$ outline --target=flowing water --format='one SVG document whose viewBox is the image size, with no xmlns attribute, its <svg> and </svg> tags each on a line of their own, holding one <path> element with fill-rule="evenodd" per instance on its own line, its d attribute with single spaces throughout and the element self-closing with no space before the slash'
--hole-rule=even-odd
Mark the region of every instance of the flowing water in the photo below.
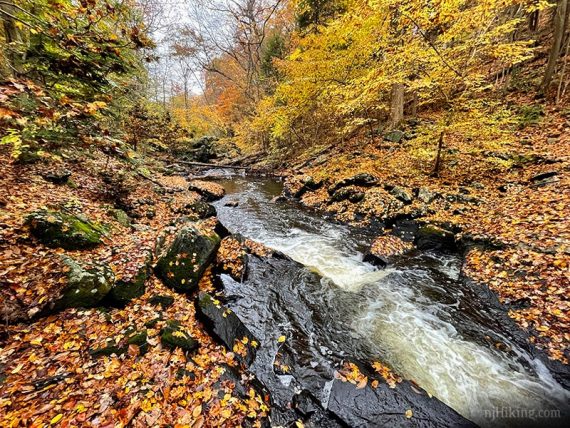
<svg viewBox="0 0 570 428">
<path fill-rule="evenodd" d="M 479 305 L 472 293 L 459 279 L 460 261 L 458 257 L 433 253 L 415 253 L 402 259 L 384 271 L 362 261 L 364 252 L 372 237 L 350 228 L 330 222 L 290 204 L 270 203 L 271 198 L 281 192 L 280 184 L 267 180 L 257 180 L 234 177 L 218 179 L 229 195 L 217 203 L 218 217 L 230 231 L 241 234 L 282 252 L 331 281 L 344 292 L 342 301 L 337 300 L 333 291 L 315 303 L 323 313 L 334 310 L 336 305 L 350 306 L 353 310 L 341 312 L 341 325 L 352 332 L 353 339 L 368 350 L 367 355 L 388 363 L 406 378 L 410 379 L 466 417 L 484 426 L 516 425 L 516 416 L 536 418 L 537 426 L 554 419 L 540 419 L 548 416 L 556 418 L 556 410 L 566 409 L 570 396 L 553 378 L 545 366 L 515 344 L 490 312 Z M 494 344 L 498 340 L 510 346 L 510 351 L 498 350 Z M 239 207 L 225 207 L 226 201 L 239 201 Z"/>
</svg>

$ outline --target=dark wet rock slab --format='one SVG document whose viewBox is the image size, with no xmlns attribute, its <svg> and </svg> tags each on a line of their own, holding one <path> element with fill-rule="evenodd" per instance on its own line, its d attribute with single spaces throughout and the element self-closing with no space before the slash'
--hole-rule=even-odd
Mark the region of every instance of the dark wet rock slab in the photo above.
<svg viewBox="0 0 570 428">
<path fill-rule="evenodd" d="M 347 361 L 368 361 L 372 355 L 365 342 L 357 339 L 356 334 L 349 325 L 344 325 L 340 320 L 349 318 L 347 313 L 356 309 L 345 303 L 354 297 L 289 258 L 262 258 L 248 254 L 248 270 L 245 282 L 239 283 L 228 276 L 222 277 L 226 300 L 218 311 L 226 305 L 235 317 L 260 343 L 249 369 L 271 394 L 271 424 L 282 426 L 294 425 L 296 421 L 302 421 L 305 426 L 326 427 L 349 426 L 474 426 L 444 404 L 417 388 L 417 393 L 405 382 L 391 390 L 379 377 L 380 386 L 376 390 L 369 386 L 363 389 L 356 389 L 355 385 L 348 383 L 341 385 L 335 375 Z M 417 410 L 418 417 L 407 418 L 405 413 L 407 409 Z M 323 313 L 321 306 L 330 300 L 329 311 Z"/>
<path fill-rule="evenodd" d="M 407 382 L 400 383 L 394 390 L 385 384 L 380 384 L 376 389 L 368 385 L 360 389 L 350 383 L 335 378 L 332 384 L 328 405 L 328 409 L 350 427 L 410 427 L 476 427 L 476 425 L 463 418 L 453 410 L 435 398 L 430 398 L 426 393 Z"/>
<path fill-rule="evenodd" d="M 246 365 L 250 365 L 255 358 L 257 339 L 234 313 L 209 294 L 205 293 L 201 293 L 199 297 L 197 308 L 199 313 L 204 321 L 207 328 L 219 338 L 229 350 L 234 350 L 236 357 Z M 239 343 L 235 351 L 236 343 Z"/>
</svg>

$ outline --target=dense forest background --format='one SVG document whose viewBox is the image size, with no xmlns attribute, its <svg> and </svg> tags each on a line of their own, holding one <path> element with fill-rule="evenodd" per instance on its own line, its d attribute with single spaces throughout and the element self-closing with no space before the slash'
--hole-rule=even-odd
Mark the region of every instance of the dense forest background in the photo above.
<svg viewBox="0 0 570 428">
<path fill-rule="evenodd" d="M 419 1 L 271 0 L 162 2 L 158 1 L 45 1 L 1 2 L 3 25 L 2 76 L 20 86 L 4 94 L 3 127 L 7 132 L 2 140 L 19 150 L 23 147 L 60 142 L 68 138 L 98 138 L 106 135 L 122 138 L 136 148 L 141 140 L 151 140 L 165 149 L 184 149 L 192 139 L 207 135 L 222 140 L 234 154 L 263 156 L 269 162 L 280 163 L 359 139 L 364 144 L 379 145 L 383 139 L 407 139 L 406 153 L 420 171 L 437 175 L 440 171 L 443 148 L 449 164 L 464 168 L 473 160 L 505 165 L 513 161 L 494 154 L 514 141 L 516 129 L 541 119 L 548 105 L 563 108 L 569 82 L 567 69 L 569 9 L 565 0 L 554 3 L 543 1 Z M 18 121 L 18 117 L 33 110 L 37 120 Z"/>
</svg>

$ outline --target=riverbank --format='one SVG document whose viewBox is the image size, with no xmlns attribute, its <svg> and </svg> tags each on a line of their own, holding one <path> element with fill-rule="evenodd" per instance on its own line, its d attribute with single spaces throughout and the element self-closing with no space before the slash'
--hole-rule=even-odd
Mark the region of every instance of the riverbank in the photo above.
<svg viewBox="0 0 570 428">
<path fill-rule="evenodd" d="M 157 261 L 157 239 L 188 225 L 198 224 L 213 213 L 182 176 L 164 176 L 162 163 L 149 157 L 121 158 L 104 156 L 99 152 L 65 152 L 63 160 L 18 165 L 2 154 L 1 240 L 0 295 L 3 325 L 0 335 L 0 419 L 3 426 L 188 426 L 261 426 L 267 418 L 269 408 L 266 397 L 250 384 L 234 352 L 212 338 L 197 317 L 193 299 L 166 286 L 150 269 Z M 213 275 L 210 267 L 199 280 L 199 290 L 213 292 Z"/>
<path fill-rule="evenodd" d="M 549 111 L 541 126 L 532 126 L 518 132 L 519 141 L 496 153 L 489 153 L 487 159 L 472 159 L 466 154 L 454 154 L 439 178 L 431 177 L 422 170 L 426 166 L 411 159 L 406 139 L 396 143 L 387 140 L 372 142 L 357 138 L 339 147 L 320 152 L 317 156 L 300 157 L 296 167 L 285 170 L 285 196 L 299 200 L 304 206 L 346 223 L 378 230 L 379 234 L 394 234 L 393 228 L 396 223 L 412 219 L 418 224 L 433 225 L 450 235 L 455 244 L 465 244 L 468 248 L 463 273 L 496 293 L 512 318 L 529 334 L 531 343 L 546 351 L 551 359 L 568 364 L 570 335 L 568 288 L 570 273 L 570 219 L 566 212 L 570 202 L 569 156 L 570 144 L 568 119 L 558 111 Z M 388 240 L 383 243 L 389 254 L 394 243 Z"/>
</svg>

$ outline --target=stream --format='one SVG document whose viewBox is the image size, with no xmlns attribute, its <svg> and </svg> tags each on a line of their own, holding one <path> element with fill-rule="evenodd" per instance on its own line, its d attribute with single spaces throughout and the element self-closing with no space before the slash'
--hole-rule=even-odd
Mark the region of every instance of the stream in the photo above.
<svg viewBox="0 0 570 428">
<path fill-rule="evenodd" d="M 289 335 L 303 329 L 307 342 L 296 347 L 297 357 L 316 370 L 322 360 L 331 355 L 368 361 L 383 361 L 404 377 L 411 380 L 468 419 L 482 426 L 520 426 L 520 419 L 533 419 L 537 425 L 561 423 L 566 416 L 570 393 L 556 382 L 546 367 L 512 340 L 508 329 L 504 329 L 489 310 L 479 303 L 471 291 L 460 279 L 460 256 L 423 252 L 414 252 L 401 258 L 387 269 L 381 270 L 363 261 L 363 255 L 374 237 L 364 232 L 331 222 L 290 203 L 272 203 L 270 199 L 281 193 L 281 184 L 270 180 L 244 178 L 237 175 L 215 178 L 227 191 L 226 197 L 215 204 L 220 221 L 233 233 L 239 233 L 283 253 L 319 275 L 320 281 L 295 281 L 295 289 L 286 292 L 268 287 L 267 293 L 273 293 L 278 297 L 266 302 L 279 317 L 266 318 L 250 308 L 257 298 L 256 291 L 229 284 L 227 288 L 252 302 L 231 307 L 240 315 L 263 318 L 264 323 L 273 322 Z M 268 326 L 260 326 L 254 333 L 263 341 Z M 496 340 L 506 344 L 510 350 L 496 349 Z M 237 207 L 224 206 L 229 201 L 240 201 Z M 319 398 L 326 402 L 326 387 Z M 303 301 L 302 309 L 295 310 L 298 301 Z M 289 287 L 290 281 L 279 287 Z"/>
</svg>

